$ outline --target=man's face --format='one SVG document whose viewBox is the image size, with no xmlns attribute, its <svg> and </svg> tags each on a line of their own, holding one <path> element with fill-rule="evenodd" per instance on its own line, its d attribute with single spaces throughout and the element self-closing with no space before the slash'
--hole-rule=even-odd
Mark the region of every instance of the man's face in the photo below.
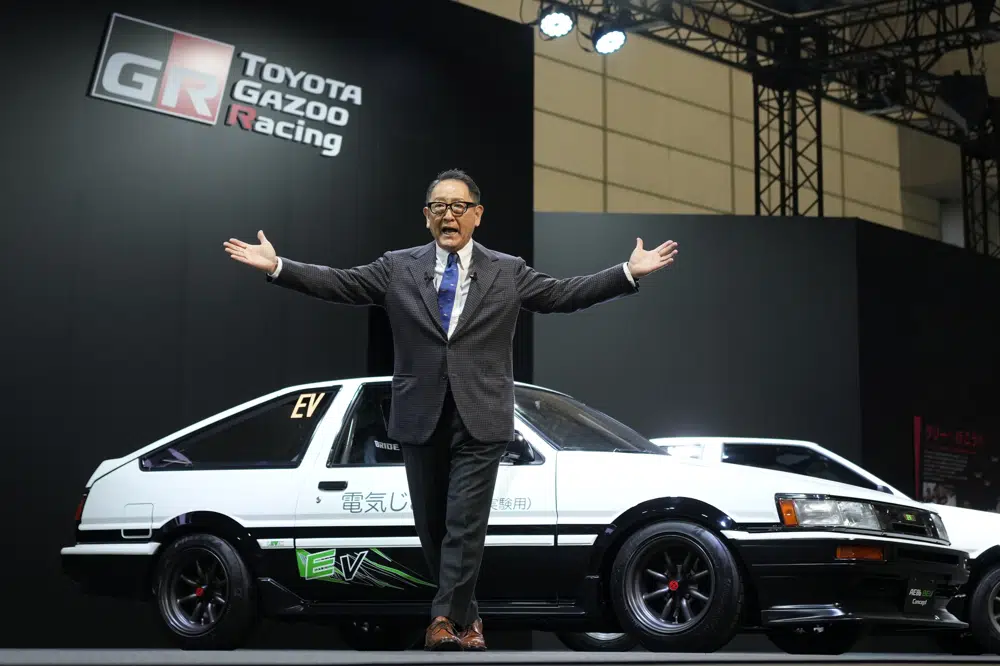
<svg viewBox="0 0 1000 666">
<path fill-rule="evenodd" d="M 466 183 L 456 180 L 444 180 L 436 185 L 424 210 L 426 225 L 439 246 L 446 251 L 453 252 L 463 248 L 472 236 L 474 229 L 479 226 L 484 206 L 474 204 Z M 456 214 L 451 208 L 458 210 L 461 214 Z M 442 204 L 453 204 L 449 208 Z"/>
</svg>

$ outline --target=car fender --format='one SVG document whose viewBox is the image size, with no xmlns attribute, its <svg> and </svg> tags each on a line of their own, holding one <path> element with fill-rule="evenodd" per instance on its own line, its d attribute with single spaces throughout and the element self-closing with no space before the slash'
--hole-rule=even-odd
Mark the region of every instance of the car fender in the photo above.
<svg viewBox="0 0 1000 666">
<path fill-rule="evenodd" d="M 161 555 L 169 544 L 186 535 L 198 533 L 209 533 L 226 540 L 238 551 L 252 570 L 258 571 L 262 564 L 262 550 L 247 528 L 231 517 L 217 512 L 207 511 L 193 511 L 176 516 L 154 530 L 151 540 L 162 544 L 156 554 Z"/>
<path fill-rule="evenodd" d="M 1000 545 L 996 545 L 985 550 L 973 559 L 970 559 L 969 564 L 971 570 L 969 580 L 966 586 L 971 591 L 978 584 L 979 580 L 1000 563 Z"/>
<path fill-rule="evenodd" d="M 725 540 L 720 531 L 738 529 L 737 522 L 724 512 L 701 500 L 687 497 L 662 497 L 645 501 L 625 511 L 603 528 L 594 542 L 588 569 L 589 575 L 599 575 L 612 561 L 627 537 L 638 529 L 654 522 L 669 520 L 680 520 L 695 523 L 713 531 L 719 537 Z"/>
</svg>

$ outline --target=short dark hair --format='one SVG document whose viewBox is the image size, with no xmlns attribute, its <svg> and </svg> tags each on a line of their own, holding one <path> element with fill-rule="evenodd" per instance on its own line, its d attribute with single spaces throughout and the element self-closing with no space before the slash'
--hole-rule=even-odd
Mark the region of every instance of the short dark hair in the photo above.
<svg viewBox="0 0 1000 666">
<path fill-rule="evenodd" d="M 481 197 L 481 193 L 479 188 L 471 177 L 465 171 L 458 169 L 449 169 L 438 174 L 428 187 L 424 200 L 429 202 L 433 189 L 441 182 L 447 180 L 457 180 L 466 184 L 469 190 L 474 203 L 479 204 Z"/>
</svg>

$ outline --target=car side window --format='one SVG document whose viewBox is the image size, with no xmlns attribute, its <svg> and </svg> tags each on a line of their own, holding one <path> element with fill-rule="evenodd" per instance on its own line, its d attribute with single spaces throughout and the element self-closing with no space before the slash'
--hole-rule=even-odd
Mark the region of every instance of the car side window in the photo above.
<svg viewBox="0 0 1000 666">
<path fill-rule="evenodd" d="M 191 433 L 140 458 L 140 468 L 147 471 L 219 469 L 294 468 L 300 463 L 315 430 L 333 401 L 339 387 L 335 386 L 287 394 L 236 414 Z"/>
<path fill-rule="evenodd" d="M 724 443 L 722 457 L 724 462 L 767 469 L 814 477 L 878 491 L 878 486 L 859 474 L 817 451 L 808 448 L 792 445 Z"/>
<path fill-rule="evenodd" d="M 401 446 L 387 435 L 391 401 L 391 384 L 387 382 L 367 383 L 361 390 L 344 422 L 340 435 L 332 450 L 327 463 L 328 467 L 343 465 L 403 465 Z"/>
</svg>

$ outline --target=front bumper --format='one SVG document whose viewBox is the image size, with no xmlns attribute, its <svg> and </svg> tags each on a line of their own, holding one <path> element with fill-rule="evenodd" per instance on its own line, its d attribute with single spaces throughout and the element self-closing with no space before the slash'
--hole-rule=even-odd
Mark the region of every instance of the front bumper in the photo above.
<svg viewBox="0 0 1000 666">
<path fill-rule="evenodd" d="M 936 546 L 877 539 L 828 537 L 787 539 L 773 538 L 755 540 L 751 534 L 732 541 L 748 572 L 761 627 L 770 628 L 844 621 L 856 621 L 895 628 L 962 629 L 968 627 L 945 608 L 969 577 L 968 556 L 962 551 Z M 884 555 L 883 561 L 841 560 L 837 559 L 837 548 L 841 545 L 882 547 Z"/>
</svg>

